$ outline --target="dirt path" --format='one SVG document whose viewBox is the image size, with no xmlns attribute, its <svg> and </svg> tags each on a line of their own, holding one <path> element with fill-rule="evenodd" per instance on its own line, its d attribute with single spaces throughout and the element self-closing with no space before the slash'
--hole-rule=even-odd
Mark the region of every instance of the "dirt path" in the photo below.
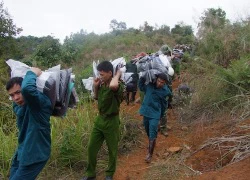
<svg viewBox="0 0 250 180">
<path fill-rule="evenodd" d="M 163 158 L 165 153 L 166 153 L 168 148 L 173 147 L 180 147 L 183 143 L 184 139 L 180 135 L 183 131 L 176 121 L 176 118 L 174 114 L 174 110 L 169 109 L 168 112 L 168 120 L 167 124 L 170 128 L 168 137 L 163 136 L 159 132 L 157 139 L 156 145 L 152 161 L 149 165 L 144 160 L 147 153 L 148 138 L 145 133 L 142 134 L 143 138 L 141 146 L 127 155 L 120 155 L 118 158 L 118 164 L 116 172 L 114 178 L 116 180 L 143 180 L 146 172 L 151 167 L 153 163 Z M 141 104 L 136 104 L 134 105 L 124 106 L 125 110 L 126 108 L 130 114 L 134 116 L 134 119 L 137 119 L 142 122 L 142 116 L 138 116 L 138 110 Z M 179 82 L 173 83 L 173 88 L 176 88 L 178 86 Z M 142 127 L 144 133 L 143 125 Z"/>
<path fill-rule="evenodd" d="M 119 156 L 117 171 L 116 171 L 114 179 L 117 180 L 141 180 L 145 179 L 143 177 L 147 171 L 152 165 L 153 163 L 158 161 L 163 158 L 165 153 L 166 153 L 168 148 L 173 147 L 179 147 L 183 144 L 183 139 L 182 139 L 176 135 L 177 131 L 178 127 L 174 127 L 174 120 L 176 119 L 169 119 L 168 125 L 172 127 L 170 131 L 169 130 L 169 135 L 170 136 L 166 137 L 160 134 L 158 134 L 155 151 L 153 156 L 152 163 L 149 164 L 145 163 L 145 157 L 147 153 L 147 150 L 148 140 L 145 133 L 141 135 L 144 136 L 143 139 L 142 145 L 137 149 L 125 156 Z M 175 131 L 176 133 L 172 133 Z"/>
<path fill-rule="evenodd" d="M 147 151 L 148 140 L 145 133 L 141 134 L 142 140 L 140 147 L 135 149 L 126 155 L 119 155 L 117 169 L 113 179 L 118 180 L 144 180 L 147 172 L 151 170 L 154 165 L 158 162 L 162 162 L 168 149 L 174 147 L 182 147 L 186 144 L 190 148 L 190 152 L 192 152 L 204 143 L 207 139 L 214 137 L 220 137 L 227 134 L 230 134 L 232 130 L 232 122 L 227 120 L 230 119 L 224 115 L 217 120 L 210 124 L 206 124 L 202 121 L 196 123 L 189 127 L 184 126 L 177 122 L 175 109 L 171 110 L 168 110 L 168 125 L 170 128 L 168 137 L 165 137 L 159 133 L 158 136 L 156 146 L 151 164 L 148 164 L 144 161 Z M 204 151 L 200 151 L 187 161 L 187 165 L 194 168 L 197 172 L 201 172 L 201 176 L 195 176 L 188 178 L 184 178 L 182 179 L 207 180 L 213 179 L 216 180 L 226 180 L 231 179 L 244 180 L 248 180 L 250 176 L 250 157 L 247 158 L 239 162 L 220 168 L 215 168 L 215 164 L 222 155 L 217 152 L 216 154 L 215 149 L 211 148 Z M 134 105 L 124 106 L 127 112 L 134 116 L 134 119 L 136 119 L 142 123 L 142 116 L 137 115 L 140 104 L 136 104 Z M 179 82 L 174 82 L 172 87 L 176 88 L 178 86 Z M 246 125 L 250 126 L 250 120 L 248 121 L 244 121 Z M 143 126 L 141 124 L 142 131 L 144 132 Z"/>
</svg>

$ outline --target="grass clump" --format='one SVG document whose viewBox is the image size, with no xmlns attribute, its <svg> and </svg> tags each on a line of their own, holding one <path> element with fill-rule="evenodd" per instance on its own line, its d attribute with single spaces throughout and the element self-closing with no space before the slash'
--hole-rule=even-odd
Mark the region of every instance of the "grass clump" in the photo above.
<svg viewBox="0 0 250 180">
<path fill-rule="evenodd" d="M 188 70 L 189 78 L 187 80 L 189 84 L 194 90 L 194 91 L 188 105 L 178 109 L 179 119 L 183 122 L 192 122 L 202 117 L 207 117 L 204 119 L 212 119 L 217 115 L 215 114 L 224 111 L 225 113 L 229 113 L 235 118 L 246 119 L 250 114 L 249 108 L 250 96 L 250 82 L 249 78 L 250 74 L 250 67 L 248 58 L 242 58 L 242 59 L 233 61 L 227 69 L 221 67 L 201 59 L 191 62 L 189 72 Z"/>
</svg>

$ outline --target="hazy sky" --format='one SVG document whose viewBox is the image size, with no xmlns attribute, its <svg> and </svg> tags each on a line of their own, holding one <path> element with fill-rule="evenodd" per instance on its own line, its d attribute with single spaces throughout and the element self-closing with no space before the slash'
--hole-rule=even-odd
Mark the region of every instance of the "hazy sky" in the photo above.
<svg viewBox="0 0 250 180">
<path fill-rule="evenodd" d="M 44 36 L 51 35 L 63 41 L 64 38 L 72 33 L 79 32 L 81 28 L 89 33 L 94 32 L 98 34 L 109 32 L 109 25 L 112 19 L 116 19 L 118 22 L 122 21 L 126 23 L 128 28 L 132 27 L 137 28 L 146 21 L 152 26 L 165 24 L 173 28 L 175 24 L 181 21 L 188 25 L 192 25 L 195 29 L 204 10 L 208 8 L 222 8 L 227 14 L 227 18 L 232 21 L 250 15 L 250 0 L 164 0 L 84 0 L 3 0 L 5 9 L 10 13 L 16 25 L 23 28 L 22 36 L 31 35 L 39 37 Z"/>
</svg>

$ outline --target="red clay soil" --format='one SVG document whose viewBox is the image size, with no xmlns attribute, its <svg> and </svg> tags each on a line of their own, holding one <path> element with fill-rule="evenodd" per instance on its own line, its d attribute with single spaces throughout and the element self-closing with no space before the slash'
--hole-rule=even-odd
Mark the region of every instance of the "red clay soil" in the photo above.
<svg viewBox="0 0 250 180">
<path fill-rule="evenodd" d="M 142 145 L 137 149 L 126 155 L 120 155 L 118 158 L 118 164 L 116 172 L 114 178 L 116 180 L 133 180 L 133 179 L 137 180 L 144 179 L 143 177 L 148 168 L 150 168 L 150 164 L 145 163 L 145 157 L 147 153 L 148 138 L 147 138 L 146 134 L 142 134 L 143 138 Z M 169 136 L 167 138 L 164 136 L 159 134 L 157 140 L 153 158 L 153 161 L 158 159 L 157 158 L 159 157 L 167 151 L 165 150 L 171 146 L 181 146 L 183 140 L 182 140 L 172 133 L 171 132 L 178 132 L 176 128 L 176 126 L 174 126 L 169 133 Z M 143 117 L 138 114 L 138 109 L 140 108 L 140 104 L 139 103 L 135 103 L 135 104 L 127 106 L 125 104 L 122 108 L 128 109 L 128 111 L 125 111 L 133 115 L 134 115 L 134 119 L 137 119 L 142 122 L 142 118 Z M 173 122 L 174 124 L 176 118 L 174 117 L 173 112 L 168 112 L 168 126 L 172 127 Z M 176 81 L 173 85 L 174 88 L 178 86 L 179 83 Z"/>
<path fill-rule="evenodd" d="M 194 180 L 246 180 L 250 179 L 250 171 L 249 173 L 250 167 L 250 158 L 247 158 L 241 161 L 227 166 L 217 171 L 211 171 L 203 174 L 197 177 L 191 178 Z"/>
<path fill-rule="evenodd" d="M 231 127 L 231 122 L 227 122 L 227 117 L 221 117 L 222 119 L 211 124 L 207 124 L 202 122 L 197 122 L 191 126 L 184 126 L 179 123 L 175 115 L 175 109 L 168 111 L 168 125 L 170 128 L 168 137 L 159 134 L 157 140 L 156 146 L 153 157 L 153 162 L 157 161 L 162 158 L 167 149 L 171 147 L 183 147 L 184 144 L 188 145 L 193 153 L 208 139 L 214 137 L 220 137 L 233 130 L 228 127 Z M 224 167 L 217 170 L 216 164 L 221 152 L 216 151 L 212 148 L 206 148 L 195 153 L 187 159 L 186 164 L 193 169 L 202 173 L 202 174 L 198 176 L 183 178 L 186 179 L 219 180 L 235 179 L 240 180 L 250 179 L 250 158 L 241 161 Z M 144 176 L 150 169 L 152 165 L 145 163 L 145 158 L 147 151 L 148 140 L 145 133 L 142 134 L 143 138 L 141 146 L 133 150 L 128 154 L 118 156 L 118 163 L 116 172 L 114 176 L 114 180 L 141 180 L 145 179 Z M 127 112 L 134 116 L 134 119 L 138 119 L 138 121 L 142 121 L 142 116 L 138 115 L 138 110 L 141 104 L 127 105 L 124 103 L 122 108 L 125 108 Z M 173 86 L 175 89 L 179 83 L 178 81 L 174 81 Z M 230 156 L 229 159 L 224 162 L 226 165 L 230 160 Z"/>
<path fill-rule="evenodd" d="M 196 166 L 196 169 L 200 169 L 202 172 L 202 168 L 203 168 L 201 164 L 210 163 L 210 169 L 203 171 L 203 174 L 199 176 L 191 178 L 197 180 L 225 180 L 236 180 L 234 179 L 241 180 L 246 180 L 250 179 L 250 157 L 248 157 L 238 162 L 234 163 L 228 164 L 231 159 L 232 155 L 227 158 L 224 160 L 229 162 L 223 162 L 225 163 L 223 167 L 217 170 L 214 168 L 215 164 L 219 157 L 219 153 L 223 153 L 218 151 L 216 151 L 211 148 L 210 149 L 206 149 L 192 156 L 193 157 L 186 162 L 189 163 L 191 159 L 195 162 L 191 163 L 194 166 L 192 167 Z M 225 124 L 222 127 L 222 123 L 215 123 L 213 127 L 213 133 L 215 134 L 214 132 L 221 132 L 220 137 L 226 134 L 231 134 L 245 136 L 243 135 L 248 135 L 250 134 L 249 130 L 250 129 L 246 130 L 239 129 L 239 126 L 233 128 L 232 123 Z M 241 126 L 249 126 L 250 124 L 250 119 L 244 121 L 239 124 Z M 225 131 L 225 127 L 231 127 L 231 128 L 227 128 Z M 195 159 L 200 159 L 196 161 L 195 160 Z M 225 123 L 225 121 L 221 121 L 223 122 Z M 199 162 L 201 163 L 196 163 Z"/>
</svg>

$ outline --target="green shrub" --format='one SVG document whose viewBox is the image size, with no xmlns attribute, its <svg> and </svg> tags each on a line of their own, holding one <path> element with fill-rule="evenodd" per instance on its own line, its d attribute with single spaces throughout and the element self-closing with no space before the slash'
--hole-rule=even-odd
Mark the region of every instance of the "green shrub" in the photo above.
<svg viewBox="0 0 250 180">
<path fill-rule="evenodd" d="M 250 67 L 249 58 L 244 58 L 242 59 L 233 61 L 227 69 L 221 68 L 220 69 L 219 74 L 219 78 L 227 83 L 227 93 L 233 95 L 240 94 L 244 93 L 243 94 L 249 93 L 250 85 Z"/>
<path fill-rule="evenodd" d="M 0 177 L 3 176 L 1 177 L 7 178 L 11 164 L 11 160 L 13 155 L 16 148 L 17 142 L 17 133 L 16 129 L 11 129 L 11 131 L 6 131 L 6 129 L 4 130 L 2 122 L 0 120 L 0 145 L 1 143 L 0 150 Z"/>
<path fill-rule="evenodd" d="M 192 62 L 190 68 L 186 69 L 189 71 L 191 78 L 189 78 L 189 84 L 194 90 L 189 106 L 186 106 L 180 109 L 180 117 L 183 121 L 187 122 L 191 122 L 196 120 L 200 118 L 205 115 L 208 119 L 215 116 L 215 114 L 224 111 L 240 118 L 240 119 L 244 119 L 250 116 L 250 110 L 249 112 L 250 102 L 250 90 L 250 76 L 249 61 L 247 57 L 242 59 L 233 61 L 227 69 L 218 66 L 202 59 L 197 59 Z"/>
</svg>

